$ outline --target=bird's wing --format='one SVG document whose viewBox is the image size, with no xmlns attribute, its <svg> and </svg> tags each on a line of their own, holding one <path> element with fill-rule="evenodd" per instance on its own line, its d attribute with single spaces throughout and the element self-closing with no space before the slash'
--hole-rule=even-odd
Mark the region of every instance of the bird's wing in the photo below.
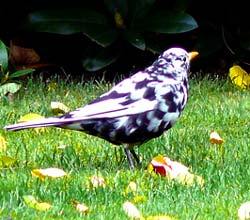
<svg viewBox="0 0 250 220">
<path fill-rule="evenodd" d="M 137 100 L 129 104 L 124 105 L 120 104 L 127 101 L 123 98 L 120 98 L 115 100 L 115 101 L 111 99 L 87 105 L 87 106 L 83 107 L 71 112 L 67 115 L 66 114 L 65 118 L 69 119 L 71 118 L 77 121 L 79 119 L 83 119 L 81 120 L 88 119 L 109 118 L 121 117 L 124 116 L 142 113 L 145 112 L 152 110 L 156 107 L 157 102 L 156 100 L 152 101 L 145 99 L 143 99 Z"/>
<path fill-rule="evenodd" d="M 136 88 L 137 83 L 134 80 L 134 76 L 125 80 L 118 84 L 114 87 L 108 92 L 104 94 L 89 104 L 81 108 L 79 108 L 74 111 L 70 112 L 63 117 L 68 119 L 72 118 L 74 120 L 83 119 L 81 120 L 87 119 L 110 118 L 126 116 L 127 115 L 139 114 L 145 112 L 155 109 L 157 105 L 157 99 L 144 98 L 145 93 L 149 93 L 149 89 L 153 96 L 154 94 L 154 88 L 148 88 L 145 86 L 141 88 L 137 89 Z M 147 84 L 146 80 L 144 84 Z"/>
</svg>

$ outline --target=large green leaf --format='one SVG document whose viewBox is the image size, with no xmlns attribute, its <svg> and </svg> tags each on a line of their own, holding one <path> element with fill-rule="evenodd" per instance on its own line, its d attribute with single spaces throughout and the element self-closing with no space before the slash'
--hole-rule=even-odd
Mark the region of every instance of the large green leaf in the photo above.
<svg viewBox="0 0 250 220">
<path fill-rule="evenodd" d="M 4 43 L 0 40 L 0 73 L 2 70 L 4 74 L 7 71 L 8 67 L 8 52 L 6 47 Z"/>
<path fill-rule="evenodd" d="M 105 48 L 98 53 L 96 55 L 86 59 L 82 62 L 84 68 L 88 71 L 97 71 L 113 63 L 118 59 L 119 55 L 116 51 L 114 51 L 109 48 Z"/>
<path fill-rule="evenodd" d="M 133 28 L 137 22 L 141 22 L 149 11 L 151 10 L 153 5 L 154 5 L 155 1 L 156 0 L 128 0 L 129 10 L 129 14 L 128 18 L 131 26 L 129 27 Z"/>
<path fill-rule="evenodd" d="M 174 13 L 170 13 L 167 11 L 159 11 L 154 13 L 147 17 L 147 20 L 146 20 L 144 25 L 142 26 L 145 30 L 159 33 L 163 33 L 174 34 L 187 32 L 197 28 L 199 26 L 198 25 L 194 18 L 190 15 L 186 13 L 182 12 Z"/>
<path fill-rule="evenodd" d="M 126 39 L 128 41 L 134 46 L 139 49 L 144 50 L 145 50 L 146 47 L 144 38 L 142 34 L 136 32 L 130 31 L 126 31 L 124 34 L 124 36 Z"/>
<path fill-rule="evenodd" d="M 10 93 L 16 93 L 21 87 L 21 85 L 16 83 L 6 83 L 2 85 L 0 85 L 0 98 L 1 98 L 7 94 Z"/>
<path fill-rule="evenodd" d="M 29 74 L 35 71 L 35 69 L 22 69 L 24 70 L 20 70 L 13 72 L 15 73 L 10 74 L 9 76 L 10 80 L 11 78 L 15 78 Z"/>
<path fill-rule="evenodd" d="M 106 47 L 110 45 L 118 38 L 118 34 L 117 30 L 113 29 L 114 28 L 109 28 L 109 29 L 105 27 L 95 27 L 97 28 L 92 27 L 92 28 L 85 32 L 84 34 L 93 41 L 100 45 L 104 47 Z"/>
<path fill-rule="evenodd" d="M 80 33 L 84 33 L 90 38 L 98 43 L 103 46 L 107 46 L 111 44 L 116 38 L 116 34 L 112 27 L 109 23 L 107 18 L 105 15 L 98 12 L 90 9 L 80 8 L 74 8 L 72 9 L 54 9 L 38 11 L 29 14 L 27 21 L 24 26 L 24 28 L 33 31 L 54 33 L 67 35 L 71 34 Z"/>
</svg>

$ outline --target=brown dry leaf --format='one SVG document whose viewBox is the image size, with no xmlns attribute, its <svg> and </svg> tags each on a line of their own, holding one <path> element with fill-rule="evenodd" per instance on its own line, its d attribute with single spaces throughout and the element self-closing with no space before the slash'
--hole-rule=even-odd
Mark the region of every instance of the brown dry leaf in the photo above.
<svg viewBox="0 0 250 220">
<path fill-rule="evenodd" d="M 212 131 L 210 134 L 210 139 L 209 139 L 212 144 L 222 144 L 224 141 L 216 131 Z"/>
<path fill-rule="evenodd" d="M 128 201 L 126 201 L 123 205 L 123 209 L 127 216 L 132 219 L 139 220 L 144 219 L 137 208 L 134 204 Z"/>
<path fill-rule="evenodd" d="M 63 177 L 67 175 L 67 173 L 61 169 L 57 168 L 48 168 L 44 169 L 33 169 L 31 172 L 32 176 L 34 176 L 39 178 L 44 181 L 45 177 L 58 178 Z"/>
<path fill-rule="evenodd" d="M 250 220 L 250 201 L 246 201 L 248 202 L 243 203 L 238 210 L 238 214 L 239 220 Z"/>
<path fill-rule="evenodd" d="M 23 65 L 34 64 L 39 62 L 40 61 L 40 57 L 37 53 L 33 48 L 28 48 L 17 45 L 12 41 L 10 41 L 10 62 L 16 66 Z"/>
<path fill-rule="evenodd" d="M 101 176 L 97 176 L 95 175 L 93 176 L 92 176 L 90 180 L 92 187 L 96 188 L 99 187 L 105 187 L 106 185 L 105 179 Z"/>
<path fill-rule="evenodd" d="M 0 135 L 0 153 L 2 153 L 6 151 L 7 147 L 6 143 L 7 143 L 4 137 Z"/>
<path fill-rule="evenodd" d="M 70 111 L 69 107 L 68 107 L 62 103 L 60 102 L 51 102 L 51 108 L 53 113 L 57 115 L 62 114 L 64 114 Z"/>
</svg>

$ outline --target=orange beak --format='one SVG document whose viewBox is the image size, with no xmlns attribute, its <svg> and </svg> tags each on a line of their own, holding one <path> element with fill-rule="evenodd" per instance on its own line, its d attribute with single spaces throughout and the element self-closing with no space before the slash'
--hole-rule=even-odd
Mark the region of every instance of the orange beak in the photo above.
<svg viewBox="0 0 250 220">
<path fill-rule="evenodd" d="M 191 52 L 188 53 L 189 59 L 190 61 L 199 55 L 199 53 L 195 51 Z"/>
</svg>

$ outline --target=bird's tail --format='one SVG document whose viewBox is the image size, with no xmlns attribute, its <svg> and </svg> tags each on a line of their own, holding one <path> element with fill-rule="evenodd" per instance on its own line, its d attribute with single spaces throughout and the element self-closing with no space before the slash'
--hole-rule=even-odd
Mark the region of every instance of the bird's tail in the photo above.
<svg viewBox="0 0 250 220">
<path fill-rule="evenodd" d="M 11 131 L 16 131 L 31 128 L 47 127 L 52 126 L 60 126 L 64 124 L 65 122 L 62 118 L 50 117 L 51 118 L 46 118 L 42 119 L 29 121 L 27 122 L 23 122 L 15 124 L 5 126 L 4 129 Z"/>
</svg>

